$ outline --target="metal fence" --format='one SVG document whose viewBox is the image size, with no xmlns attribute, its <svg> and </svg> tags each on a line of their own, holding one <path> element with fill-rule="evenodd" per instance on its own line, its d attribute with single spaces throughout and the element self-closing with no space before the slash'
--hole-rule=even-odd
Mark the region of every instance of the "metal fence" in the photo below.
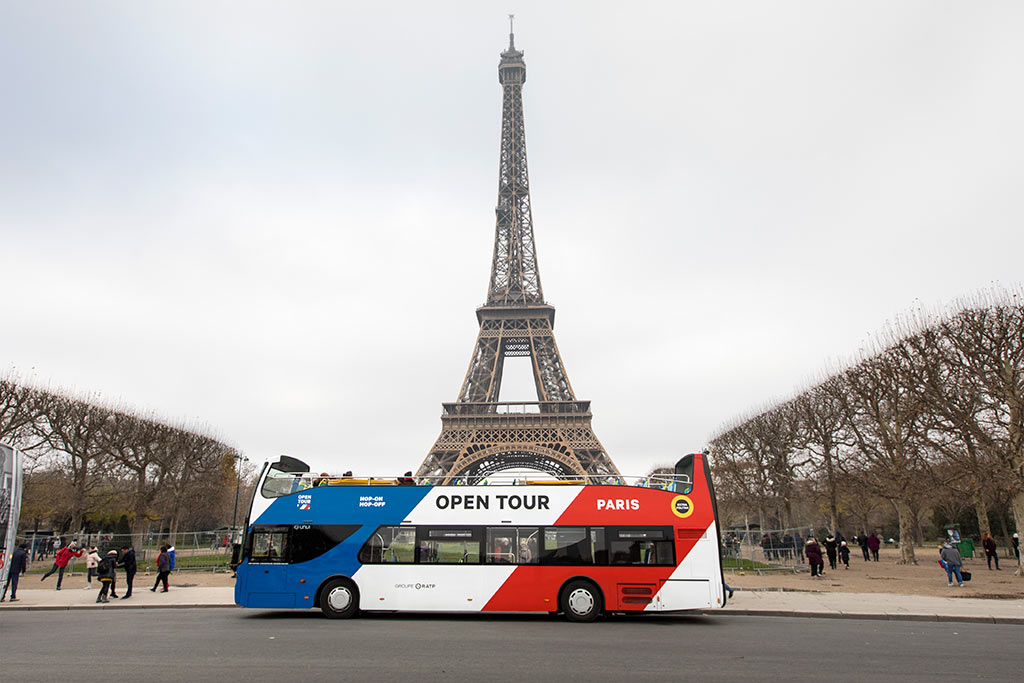
<svg viewBox="0 0 1024 683">
<path fill-rule="evenodd" d="M 804 549 L 807 539 L 814 535 L 811 525 L 782 529 L 728 529 L 722 534 L 723 566 L 725 570 L 763 573 L 801 571 L 807 567 Z M 825 550 L 824 539 L 817 538 L 823 554 Z"/>
<path fill-rule="evenodd" d="M 233 534 L 229 528 L 210 531 L 180 532 L 175 535 L 174 571 L 200 570 L 213 572 L 230 570 Z M 137 534 L 95 534 L 67 535 L 60 537 L 60 546 L 75 540 L 80 550 L 95 547 L 102 558 L 110 549 L 119 550 L 124 546 L 134 548 L 139 571 L 154 571 L 161 545 L 169 544 L 169 536 L 155 533 Z M 18 542 L 26 541 L 33 571 L 41 571 L 49 568 L 59 546 L 54 536 L 35 536 L 29 534 L 18 537 Z M 70 572 L 85 571 L 85 553 L 81 557 L 72 559 L 68 566 Z"/>
</svg>

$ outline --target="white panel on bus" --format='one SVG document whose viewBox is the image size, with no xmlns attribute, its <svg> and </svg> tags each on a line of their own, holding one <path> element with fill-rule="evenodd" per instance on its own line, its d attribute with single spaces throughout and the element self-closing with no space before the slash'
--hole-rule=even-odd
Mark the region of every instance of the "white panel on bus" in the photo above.
<svg viewBox="0 0 1024 683">
<path fill-rule="evenodd" d="M 661 588 L 653 601 L 646 607 L 645 611 L 666 611 L 696 609 L 706 609 L 712 607 L 711 581 L 698 579 L 676 580 L 668 579 L 662 582 Z"/>
<path fill-rule="evenodd" d="M 480 611 L 516 569 L 516 565 L 478 566 L 456 565 L 426 566 L 422 564 L 377 564 L 362 566 L 353 576 L 360 593 L 360 608 L 364 610 L 401 610 Z"/>
</svg>

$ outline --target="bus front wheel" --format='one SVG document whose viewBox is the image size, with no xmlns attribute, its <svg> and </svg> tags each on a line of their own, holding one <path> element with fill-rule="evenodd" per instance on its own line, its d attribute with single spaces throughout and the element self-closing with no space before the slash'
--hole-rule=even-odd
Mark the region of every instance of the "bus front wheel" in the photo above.
<svg viewBox="0 0 1024 683">
<path fill-rule="evenodd" d="M 324 615 L 329 618 L 350 618 L 358 614 L 359 604 L 359 593 L 355 585 L 349 579 L 334 579 L 326 584 L 321 591 L 320 600 L 320 606 Z"/>
<path fill-rule="evenodd" d="M 577 580 L 569 583 L 562 590 L 560 602 L 561 609 L 568 620 L 576 622 L 593 622 L 603 610 L 603 601 L 600 593 L 594 584 L 588 581 Z"/>
</svg>

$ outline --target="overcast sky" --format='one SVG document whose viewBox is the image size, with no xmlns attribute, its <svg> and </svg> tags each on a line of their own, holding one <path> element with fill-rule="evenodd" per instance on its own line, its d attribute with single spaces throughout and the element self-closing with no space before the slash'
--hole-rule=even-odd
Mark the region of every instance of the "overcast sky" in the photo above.
<svg viewBox="0 0 1024 683">
<path fill-rule="evenodd" d="M 496 67 L 508 35 L 506 13 L 516 12 L 516 41 L 528 64 L 524 102 L 536 241 L 546 299 L 557 308 L 556 337 L 577 397 L 592 400 L 595 431 L 622 472 L 637 474 L 702 447 L 725 422 L 793 392 L 916 303 L 940 307 L 996 282 L 1015 287 L 1024 279 L 1024 31 L 1024 3 L 1016 2 L 436 2 L 0 2 L 0 370 L 108 397 L 166 417 L 203 423 L 257 462 L 284 452 L 324 469 L 393 474 L 418 467 L 440 431 L 440 403 L 456 400 L 478 330 L 474 309 L 485 299 L 494 235 L 501 99 Z M 507 368 L 504 400 L 535 400 L 522 363 Z"/>
</svg>

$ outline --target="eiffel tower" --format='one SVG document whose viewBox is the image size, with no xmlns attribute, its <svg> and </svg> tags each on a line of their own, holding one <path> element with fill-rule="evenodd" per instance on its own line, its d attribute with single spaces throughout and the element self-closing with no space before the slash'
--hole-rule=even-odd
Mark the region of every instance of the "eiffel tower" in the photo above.
<svg viewBox="0 0 1024 683">
<path fill-rule="evenodd" d="M 416 474 L 448 483 L 475 480 L 504 469 L 527 468 L 559 475 L 592 475 L 601 480 L 619 475 L 617 469 L 592 431 L 590 401 L 576 400 L 553 335 L 555 308 L 544 301 L 533 233 L 521 91 L 526 73 L 523 52 L 514 48 L 514 33 L 510 31 L 509 48 L 501 54 L 498 72 L 503 91 L 499 183 L 494 250 L 487 301 L 475 311 L 480 327 L 475 349 L 456 403 L 442 403 L 442 432 Z M 537 402 L 501 402 L 499 398 L 505 357 L 530 356 L 537 395 Z"/>
</svg>

